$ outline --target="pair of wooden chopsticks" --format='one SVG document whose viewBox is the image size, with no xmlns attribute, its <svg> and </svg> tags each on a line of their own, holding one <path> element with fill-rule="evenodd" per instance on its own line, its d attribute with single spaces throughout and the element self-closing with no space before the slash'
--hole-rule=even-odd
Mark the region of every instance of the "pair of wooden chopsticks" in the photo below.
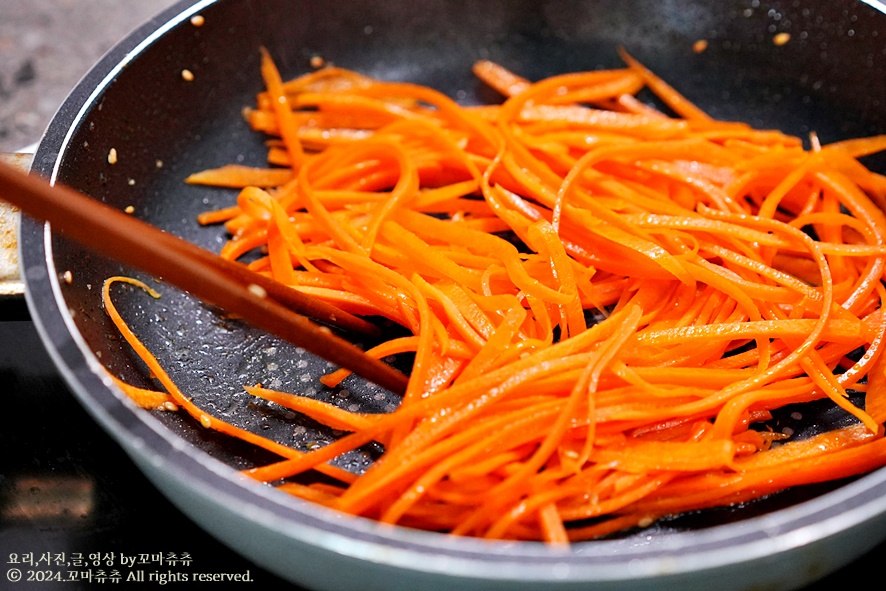
<svg viewBox="0 0 886 591">
<path fill-rule="evenodd" d="M 53 230 L 99 253 L 142 270 L 262 329 L 351 371 L 397 394 L 404 393 L 407 381 L 406 376 L 380 361 L 370 357 L 350 342 L 333 334 L 328 327 L 311 321 L 309 317 L 325 324 L 364 334 L 377 333 L 377 328 L 368 322 L 253 271 L 238 263 L 226 260 L 206 250 L 69 188 L 59 185 L 53 186 L 41 178 L 23 173 L 0 162 L 0 198 L 20 208 L 22 212 L 36 219 L 49 222 Z"/>
</svg>

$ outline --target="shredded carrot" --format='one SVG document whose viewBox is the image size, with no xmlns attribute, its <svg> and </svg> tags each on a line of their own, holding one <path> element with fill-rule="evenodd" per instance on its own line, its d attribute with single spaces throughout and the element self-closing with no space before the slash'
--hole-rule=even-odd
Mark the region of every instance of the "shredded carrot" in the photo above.
<svg viewBox="0 0 886 591">
<path fill-rule="evenodd" d="M 185 179 L 186 183 L 225 187 L 242 187 L 246 186 L 267 187 L 277 187 L 286 183 L 292 178 L 292 172 L 287 168 L 260 168 L 248 167 L 240 165 L 231 164 L 212 170 L 205 170 L 191 175 Z"/>
<path fill-rule="evenodd" d="M 231 426 L 197 407 L 173 384 L 105 297 L 107 310 L 176 404 L 206 426 L 277 452 L 281 460 L 244 473 L 306 500 L 389 523 L 479 537 L 540 540 L 557 546 L 606 535 L 676 513 L 739 503 L 793 486 L 859 474 L 885 465 L 886 364 L 884 360 L 886 241 L 886 181 L 857 159 L 886 149 L 886 136 L 847 140 L 806 150 L 796 136 L 713 118 L 623 50 L 625 68 L 564 74 L 533 82 L 490 61 L 478 61 L 473 72 L 504 97 L 500 104 L 464 108 L 436 91 L 404 82 L 382 82 L 341 68 L 322 68 L 285 83 L 266 51 L 261 54 L 266 87 L 245 117 L 256 132 L 269 135 L 268 169 L 223 168 L 193 174 L 187 182 L 237 187 L 241 192 L 229 207 L 200 216 L 200 224 L 222 223 L 231 236 L 221 255 L 234 259 L 260 251 L 251 268 L 354 312 L 398 323 L 406 332 L 368 351 L 378 359 L 406 353 L 415 357 L 407 393 L 395 411 L 374 415 L 354 413 L 304 395 L 245 385 L 248 392 L 300 412 L 345 435 L 305 454 Z M 832 405 L 854 424 L 804 440 L 771 430 L 768 420 L 783 406 L 813 402 Z M 360 475 L 332 467 L 328 462 L 373 440 L 385 453 Z M 317 469 L 339 482 L 305 485 L 293 477 Z M 636 98 L 647 87 L 665 105 L 659 111 Z M 349 374 L 341 369 L 320 379 L 333 388 Z"/>
<path fill-rule="evenodd" d="M 124 381 L 116 376 L 110 375 L 113 381 L 135 404 L 141 408 L 152 410 L 168 410 L 173 411 L 178 409 L 169 393 L 151 389 L 136 387 Z"/>
</svg>

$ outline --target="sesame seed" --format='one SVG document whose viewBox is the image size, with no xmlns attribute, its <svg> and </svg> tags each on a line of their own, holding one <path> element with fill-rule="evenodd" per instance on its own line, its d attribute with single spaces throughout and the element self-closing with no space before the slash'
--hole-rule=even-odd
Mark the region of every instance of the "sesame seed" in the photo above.
<svg viewBox="0 0 886 591">
<path fill-rule="evenodd" d="M 67 284 L 71 284 L 73 279 L 72 273 L 70 270 L 66 270 L 63 274 L 63 279 Z"/>
<path fill-rule="evenodd" d="M 693 51 L 698 54 L 703 52 L 707 49 L 708 45 L 708 40 L 701 39 L 696 41 L 693 45 Z"/>
<path fill-rule="evenodd" d="M 181 75 L 184 80 L 189 82 L 194 80 L 194 75 L 191 71 L 187 69 L 183 69 L 181 73 Z"/>
<path fill-rule="evenodd" d="M 790 38 L 791 37 L 789 33 L 783 33 L 776 34 L 773 38 L 773 43 L 777 46 L 782 46 L 789 42 Z"/>
<path fill-rule="evenodd" d="M 205 18 L 201 15 L 195 15 L 191 17 L 190 21 L 193 26 L 198 27 L 202 26 L 205 22 Z"/>
<path fill-rule="evenodd" d="M 115 148 L 111 148 L 109 151 L 107 158 L 108 163 L 113 165 L 117 163 L 118 157 L 117 151 Z"/>
<path fill-rule="evenodd" d="M 266 290 L 262 287 L 256 284 L 249 284 L 247 288 L 250 292 L 258 297 L 262 298 L 266 298 L 267 294 Z"/>
<path fill-rule="evenodd" d="M 130 214 L 131 214 L 135 211 L 134 206 L 130 205 L 124 209 L 125 213 Z"/>
</svg>

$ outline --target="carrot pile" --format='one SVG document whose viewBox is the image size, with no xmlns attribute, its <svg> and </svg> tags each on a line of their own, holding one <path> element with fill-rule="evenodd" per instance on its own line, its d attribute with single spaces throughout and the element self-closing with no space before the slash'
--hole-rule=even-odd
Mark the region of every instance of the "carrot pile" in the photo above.
<svg viewBox="0 0 886 591">
<path fill-rule="evenodd" d="M 329 66 L 285 82 L 266 52 L 261 70 L 266 87 L 246 116 L 253 129 L 268 135 L 268 168 L 229 166 L 194 174 L 188 182 L 239 188 L 236 205 L 200 216 L 201 224 L 224 224 L 231 237 L 220 254 L 234 260 L 260 250 L 251 268 L 359 315 L 389 318 L 409 331 L 369 351 L 380 358 L 402 353 L 415 354 L 408 387 L 399 407 L 389 414 L 356 414 L 305 396 L 249 385 L 247 391 L 348 433 L 320 450 L 299 451 L 242 431 L 194 407 L 118 316 L 117 324 L 170 394 L 167 402 L 183 408 L 203 423 L 277 452 L 281 461 L 245 471 L 251 477 L 331 508 L 385 522 L 461 535 L 567 544 L 654 522 L 665 515 L 747 501 L 792 486 L 846 477 L 886 465 L 883 278 L 886 261 L 886 178 L 863 167 L 858 158 L 886 149 L 886 135 L 804 148 L 800 138 L 713 119 L 624 52 L 624 68 L 565 74 L 532 83 L 490 61 L 474 64 L 476 75 L 504 95 L 499 105 L 463 106 L 425 86 L 377 80 Z M 854 417 L 851 426 L 796 441 L 762 426 L 777 408 L 826 398 Z M 328 462 L 373 440 L 384 446 L 382 457 L 359 476 L 334 467 Z M 314 470 L 332 477 L 311 485 L 293 477 Z M 655 109 L 636 97 L 645 88 L 664 105 Z M 336 386 L 348 373 L 341 370 L 321 378 L 326 386 Z M 865 408 L 853 404 L 847 392 L 865 393 Z"/>
</svg>

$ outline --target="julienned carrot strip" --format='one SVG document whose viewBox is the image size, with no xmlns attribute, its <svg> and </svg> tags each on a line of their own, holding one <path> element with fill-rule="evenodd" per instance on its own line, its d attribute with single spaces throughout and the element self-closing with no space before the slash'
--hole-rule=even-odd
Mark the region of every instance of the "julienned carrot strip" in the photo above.
<svg viewBox="0 0 886 591">
<path fill-rule="evenodd" d="M 543 220 L 533 223 L 527 230 L 528 245 L 540 254 L 550 260 L 552 276 L 559 286 L 559 291 L 573 297 L 571 301 L 561 305 L 561 319 L 560 324 L 562 337 L 578 334 L 586 329 L 586 323 L 578 291 L 578 282 L 573 271 L 572 264 L 562 243 L 558 238 L 552 225 Z"/>
<path fill-rule="evenodd" d="M 429 419 L 418 424 L 404 444 L 388 451 L 383 462 L 396 467 L 402 457 L 409 457 L 412 451 L 451 433 L 465 420 L 476 415 L 497 401 L 506 399 L 508 394 L 535 380 L 552 376 L 587 363 L 587 355 L 578 354 L 598 339 L 607 335 L 615 329 L 614 322 L 595 326 L 578 336 L 520 358 L 507 366 L 495 369 L 465 383 L 455 385 L 431 398 L 427 398 L 402 408 L 361 433 L 355 433 L 351 441 L 346 437 L 316 452 L 314 457 L 289 462 L 288 473 L 296 473 L 311 467 L 311 463 L 325 461 L 325 456 L 334 457 L 338 454 L 334 448 L 348 449 L 365 443 L 386 429 L 411 421 L 417 416 L 425 416 Z M 387 479 L 379 461 L 370 470 L 380 474 L 378 478 L 363 477 L 359 486 L 348 489 L 347 496 L 358 498 L 374 488 L 378 489 L 378 481 Z M 613 318 L 620 319 L 622 314 L 614 314 Z"/>
<path fill-rule="evenodd" d="M 236 259 L 257 253 L 251 268 L 356 312 L 396 321 L 406 333 L 369 350 L 377 358 L 404 353 L 415 356 L 408 391 L 398 409 L 384 415 L 353 414 L 320 399 L 247 385 L 248 391 L 305 414 L 346 435 L 306 455 L 233 427 L 198 409 L 163 376 L 171 401 L 208 426 L 276 452 L 283 459 L 244 474 L 311 501 L 389 523 L 479 537 L 541 540 L 558 545 L 637 527 L 676 512 L 746 501 L 791 486 L 857 474 L 886 464 L 882 424 L 886 418 L 884 279 L 886 264 L 886 181 L 857 160 L 886 148 L 882 135 L 804 149 L 798 137 L 712 118 L 624 51 L 625 69 L 568 73 L 533 82 L 490 61 L 475 64 L 479 78 L 505 96 L 503 104 L 464 108 L 435 90 L 403 82 L 382 82 L 339 68 L 323 69 L 284 83 L 266 52 L 261 65 L 267 86 L 246 116 L 253 128 L 270 136 L 267 169 L 221 168 L 190 179 L 241 188 L 235 205 L 202 215 L 199 223 L 222 223 L 232 237 L 222 255 Z M 818 400 L 832 404 L 857 424 L 800 442 L 761 426 L 777 408 Z M 380 458 L 359 476 L 331 467 L 328 462 L 373 440 L 385 446 Z M 342 483 L 305 486 L 289 479 L 308 470 L 322 470 Z M 634 94 L 645 85 L 677 116 L 670 117 L 640 102 Z M 163 369 L 115 315 L 116 321 L 159 378 Z M 319 379 L 327 387 L 337 386 L 348 372 L 337 371 Z M 866 405 L 856 408 L 854 396 L 865 392 Z"/>
<path fill-rule="evenodd" d="M 522 307 L 514 306 L 510 310 L 501 323 L 489 337 L 483 345 L 456 379 L 463 382 L 476 376 L 494 366 L 503 352 L 517 336 L 520 328 L 526 317 L 526 312 Z"/>
<path fill-rule="evenodd" d="M 628 65 L 642 76 L 648 86 L 671 108 L 678 114 L 688 120 L 699 120 L 706 121 L 712 118 L 698 108 L 668 84 L 627 53 L 624 49 L 620 47 L 619 52 L 621 57 Z"/>
<path fill-rule="evenodd" d="M 595 403 L 594 399 L 602 371 L 625 344 L 631 334 L 638 326 L 643 310 L 638 306 L 633 306 L 629 310 L 623 323 L 615 332 L 602 342 L 600 348 L 590 358 L 580 378 L 575 383 L 562 412 L 533 455 L 512 474 L 492 491 L 489 498 L 478 511 L 460 527 L 464 531 L 473 528 L 478 521 L 486 519 L 497 512 L 488 512 L 488 509 L 502 507 L 507 501 L 507 497 L 513 497 L 524 492 L 527 482 L 549 459 L 567 435 L 578 409 L 585 405 L 589 428 L 594 425 Z M 592 427 L 587 434 L 583 451 L 577 465 L 581 466 L 587 461 L 594 443 L 594 433 Z"/>
<path fill-rule="evenodd" d="M 518 94 L 530 86 L 530 82 L 524 78 L 517 75 L 495 62 L 488 60 L 480 60 L 475 62 L 472 69 L 475 75 L 481 80 L 505 96 L 512 96 Z"/>
<path fill-rule="evenodd" d="M 325 402 L 265 388 L 258 386 L 251 387 L 247 386 L 245 390 L 252 395 L 274 402 L 291 409 L 296 410 L 333 429 L 349 431 L 355 431 L 370 425 L 377 416 L 363 413 L 352 413 Z"/>
<path fill-rule="evenodd" d="M 659 347 L 699 340 L 709 343 L 719 340 L 731 341 L 745 339 L 758 335 L 768 338 L 786 338 L 807 336 L 815 327 L 818 321 L 810 319 L 797 319 L 795 320 L 765 320 L 715 324 L 667 329 L 659 331 L 645 331 L 637 335 L 637 340 L 641 347 L 648 346 Z M 863 339 L 861 322 L 835 320 L 829 323 L 821 335 L 822 341 L 858 343 Z"/>
<path fill-rule="evenodd" d="M 290 459 L 301 457 L 302 453 L 292 448 L 230 424 L 201 410 L 182 392 L 155 358 L 144 346 L 123 320 L 113 303 L 110 292 L 111 286 L 117 282 L 128 283 L 146 291 L 151 297 L 160 298 L 160 294 L 142 282 L 128 277 L 111 277 L 104 282 L 102 291 L 105 310 L 126 340 L 150 369 L 154 377 L 166 388 L 175 404 L 182 408 L 200 423 L 203 427 L 213 429 L 263 448 Z M 327 475 L 345 482 L 353 481 L 354 475 L 344 470 L 327 465 L 318 469 Z"/>
<path fill-rule="evenodd" d="M 879 152 L 886 151 L 886 135 L 879 135 L 871 137 L 853 139 L 836 142 L 828 145 L 822 149 L 826 152 L 832 150 L 841 150 L 846 152 L 854 158 L 858 158 L 874 154 Z"/>
<path fill-rule="evenodd" d="M 886 356 L 879 354 L 868 375 L 868 385 L 866 393 L 866 411 L 874 420 L 881 424 L 886 423 Z"/>
<path fill-rule="evenodd" d="M 463 228 L 426 216 L 421 216 L 413 212 L 401 211 L 395 216 L 396 220 L 402 223 L 407 230 L 421 230 L 433 234 L 436 238 L 467 249 L 473 248 L 488 252 L 500 260 L 508 273 L 515 286 L 528 293 L 532 293 L 543 300 L 559 304 L 567 304 L 573 299 L 569 296 L 546 286 L 527 272 L 516 247 L 508 241 L 495 236 Z"/>
<path fill-rule="evenodd" d="M 270 94 L 270 101 L 277 120 L 279 129 L 293 166 L 299 166 L 304 158 L 304 152 L 298 137 L 298 126 L 293 116 L 289 102 L 285 94 L 280 74 L 269 53 L 262 47 L 262 54 L 261 73 Z"/>
<path fill-rule="evenodd" d="M 185 179 L 185 183 L 213 186 L 240 188 L 252 186 L 261 187 L 277 187 L 286 183 L 293 177 L 290 169 L 282 168 L 258 168 L 232 164 L 211 170 L 206 170 L 190 175 Z"/>
<path fill-rule="evenodd" d="M 376 358 L 383 358 L 392 355 L 408 352 L 415 352 L 418 345 L 418 339 L 413 336 L 388 340 L 381 344 L 366 351 L 367 354 Z M 327 387 L 334 387 L 352 373 L 348 370 L 344 369 L 340 369 L 319 379 Z M 469 348 L 456 346 L 449 349 L 449 353 L 454 357 L 467 359 L 471 357 L 473 353 Z"/>
<path fill-rule="evenodd" d="M 168 393 L 155 390 L 137 387 L 127 383 L 112 374 L 108 374 L 114 382 L 138 407 L 153 410 L 177 410 L 177 407 Z"/>
<path fill-rule="evenodd" d="M 449 471 L 458 466 L 464 466 L 467 461 L 488 454 L 495 454 L 498 450 L 531 449 L 525 447 L 537 441 L 540 432 L 551 425 L 561 405 L 556 401 L 546 401 L 528 407 L 497 415 L 485 421 L 481 421 L 439 444 L 428 447 L 415 457 L 412 465 L 405 465 L 389 476 L 389 480 L 408 476 L 408 470 L 428 465 L 428 469 L 395 499 L 378 499 L 390 504 L 385 509 L 384 517 L 386 521 L 395 522 L 397 517 L 404 514 L 423 497 L 430 488 L 444 479 Z M 357 499 L 348 499 L 347 502 L 367 504 L 374 500 L 372 496 L 364 495 Z M 477 499 L 476 506 L 486 499 Z M 488 473 L 483 473 L 478 478 L 484 478 Z M 515 460 L 525 459 L 521 454 Z"/>
<path fill-rule="evenodd" d="M 848 399 L 848 394 L 833 374 L 831 368 L 825 366 L 819 356 L 812 352 L 809 358 L 804 359 L 801 364 L 816 384 L 836 405 L 855 417 L 866 426 L 869 431 L 877 434 L 882 428 L 868 413 L 852 404 Z"/>
<path fill-rule="evenodd" d="M 666 115 L 654 107 L 643 102 L 633 95 L 627 94 L 622 94 L 614 102 L 617 107 L 626 112 L 643 115 L 660 119 L 668 119 Z"/>
<path fill-rule="evenodd" d="M 532 105 L 524 106 L 519 115 L 520 122 L 546 123 L 548 128 L 554 125 L 561 126 L 568 124 L 568 130 L 577 128 L 585 130 L 583 137 L 588 138 L 587 129 L 597 129 L 621 133 L 617 137 L 624 140 L 626 135 L 628 140 L 634 135 L 651 138 L 662 137 L 680 137 L 688 131 L 689 127 L 685 121 L 644 114 L 623 113 L 574 105 Z"/>
<path fill-rule="evenodd" d="M 765 463 L 769 454 L 784 449 L 780 461 L 735 472 L 705 474 L 674 482 L 672 486 L 665 486 L 649 499 L 637 504 L 637 510 L 659 514 L 685 511 L 687 507 L 709 507 L 740 502 L 779 490 L 778 481 L 787 482 L 789 486 L 805 482 L 819 482 L 847 477 L 881 465 L 886 451 L 886 439 L 874 436 L 862 427 L 857 426 L 814 436 L 808 440 L 791 443 L 751 457 Z M 830 453 L 822 453 L 821 449 L 828 449 Z"/>
</svg>

